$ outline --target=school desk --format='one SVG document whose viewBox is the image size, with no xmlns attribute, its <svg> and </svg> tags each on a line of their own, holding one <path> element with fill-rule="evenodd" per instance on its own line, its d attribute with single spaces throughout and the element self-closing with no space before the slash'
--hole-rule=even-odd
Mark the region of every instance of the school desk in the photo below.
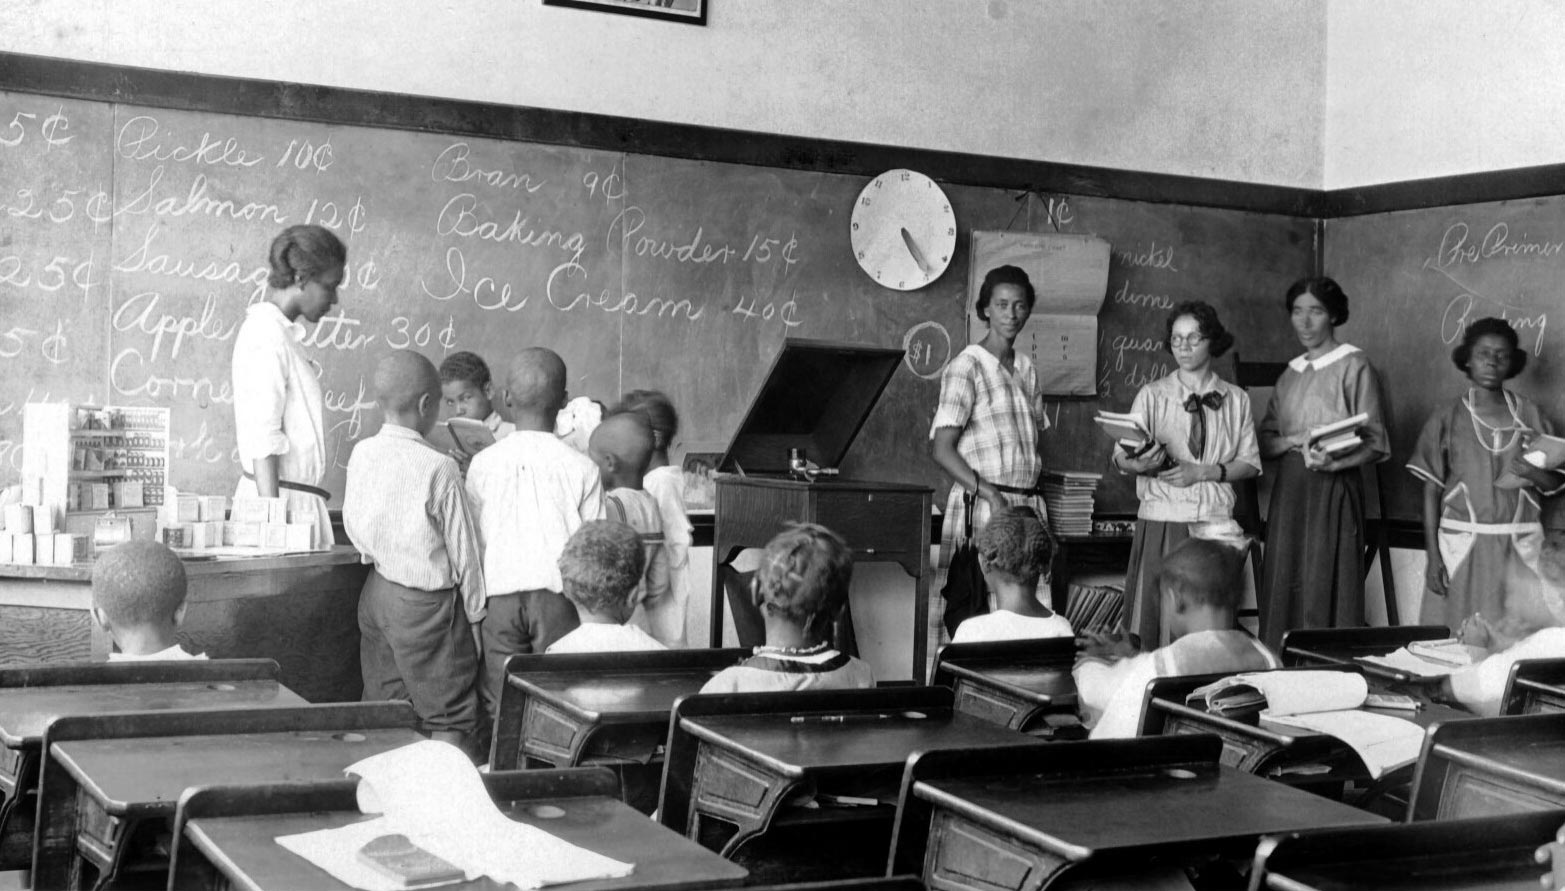
<svg viewBox="0 0 1565 891">
<path fill-rule="evenodd" d="M 722 580 L 741 549 L 763 547 L 790 522 L 819 523 L 842 535 L 857 562 L 893 561 L 915 579 L 915 592 L 912 607 L 912 650 L 910 678 L 922 684 L 927 653 L 929 561 L 932 488 L 911 485 L 862 481 L 818 481 L 810 483 L 788 479 L 721 474 L 716 477 L 716 524 L 714 537 L 710 627 L 710 647 L 722 646 L 725 591 Z"/>
<path fill-rule="evenodd" d="M 1301 832 L 1263 839 L 1256 851 L 1251 888 L 1275 891 L 1536 891 L 1547 868 L 1534 861 L 1536 848 L 1552 841 L 1565 820 L 1565 810 L 1553 810 L 1507 816 Z"/>
<path fill-rule="evenodd" d="M 188 584 L 187 612 L 179 634 L 185 647 L 213 658 L 273 658 L 280 664 L 280 681 L 310 702 L 358 701 L 363 687 L 358 652 L 357 603 L 367 572 L 354 548 L 341 545 L 329 551 L 281 556 L 185 561 Z M 108 635 L 91 620 L 90 563 L 65 566 L 0 565 L 0 664 L 67 663 L 105 660 L 111 648 Z"/>
<path fill-rule="evenodd" d="M 955 708 L 959 711 L 1016 730 L 1026 730 L 1047 711 L 1075 708 L 1077 695 L 1071 671 L 1075 656 L 1075 639 L 1071 637 L 955 644 L 947 644 L 938 651 L 931 684 L 953 688 Z"/>
<path fill-rule="evenodd" d="M 1252 773 L 1298 785 L 1325 786 L 1366 779 L 1367 775 L 1362 762 L 1349 746 L 1330 736 L 1301 730 L 1285 732 L 1260 725 L 1256 713 L 1227 716 L 1210 714 L 1202 707 L 1185 705 L 1186 697 L 1192 690 L 1233 673 L 1159 678 L 1149 684 L 1143 707 L 1140 734 L 1144 736 L 1196 733 L 1213 733 L 1223 740 L 1222 763 Z M 1425 728 L 1440 722 L 1472 720 L 1472 713 L 1442 705 L 1425 703 L 1418 711 L 1364 709 L 1370 712 L 1409 720 Z M 1338 665 L 1334 670 L 1357 670 Z M 1381 785 L 1394 783 L 1382 776 Z"/>
<path fill-rule="evenodd" d="M 1141 739 L 1047 743 L 995 752 L 928 752 L 910 757 L 904 773 L 896 832 L 887 871 L 921 870 L 926 886 L 944 891 L 996 891 L 1046 888 L 1058 882 L 1135 870 L 1151 861 L 1176 865 L 1217 856 L 1249 860 L 1260 835 L 1309 828 L 1371 825 L 1385 822 L 1382 817 L 1219 764 L 1220 741 L 1209 735 L 1174 739 Z"/>
<path fill-rule="evenodd" d="M 631 891 L 635 889 L 685 889 L 740 886 L 747 870 L 676 834 L 617 800 L 613 775 L 601 769 L 506 772 L 485 778 L 492 795 L 509 818 L 542 829 L 572 844 L 636 866 L 627 877 L 569 884 L 570 891 Z M 291 792 L 264 788 L 190 790 L 181 804 L 183 836 L 201 857 L 191 858 L 183 843 L 176 855 L 176 887 L 229 887 L 263 891 L 339 891 L 349 888 L 309 862 L 277 846 L 276 836 L 333 828 L 366 819 L 356 807 L 352 783 L 333 782 L 310 789 L 306 783 Z M 497 891 L 505 888 L 486 878 L 445 887 Z M 222 875 L 223 882 L 193 882 L 214 870 Z M 203 859 L 206 864 L 186 865 L 190 859 Z M 259 807 L 243 807 L 245 797 Z"/>
<path fill-rule="evenodd" d="M 1514 663 L 1509 674 L 1502 702 L 1501 714 L 1506 715 L 1565 712 L 1565 658 L 1520 660 Z"/>
<path fill-rule="evenodd" d="M 112 879 L 122 865 L 132 831 L 141 821 L 172 817 L 178 797 L 187 787 L 225 783 L 258 783 L 338 777 L 347 766 L 366 757 L 423 739 L 414 729 L 418 720 L 409 703 L 390 702 L 213 712 L 176 711 L 64 717 L 53 722 L 45 732 L 39 792 L 38 826 L 32 860 L 34 888 L 82 888 L 88 873 L 97 872 L 100 883 Z"/>
<path fill-rule="evenodd" d="M 1469 720 L 1436 726 L 1426 739 L 1414 781 L 1414 794 L 1408 813 L 1409 821 L 1487 816 L 1565 807 L 1565 712 Z"/>
<path fill-rule="evenodd" d="M 954 711 L 951 690 L 934 687 L 899 687 L 878 689 L 791 693 L 718 694 L 690 696 L 677 703 L 670 723 L 659 817 L 665 825 L 699 841 L 712 820 L 735 827 L 735 833 L 721 845 L 725 857 L 778 821 L 825 823 L 885 820 L 889 827 L 890 809 L 882 805 L 892 799 L 901 763 L 911 752 L 945 748 L 982 748 L 1035 743 L 1030 737 Z M 782 814 L 784 802 L 794 794 L 809 790 L 874 798 L 883 804 L 859 807 L 789 808 Z"/>
<path fill-rule="evenodd" d="M 506 663 L 506 685 L 502 690 L 492 743 L 490 765 L 493 770 L 511 770 L 530 761 L 554 767 L 574 767 L 589 759 L 629 760 L 647 764 L 666 736 L 670 711 L 677 698 L 695 693 L 718 671 L 751 656 L 749 649 L 656 650 L 636 653 L 537 654 L 512 656 Z"/>
<path fill-rule="evenodd" d="M 1329 629 L 1296 629 L 1285 632 L 1282 642 L 1281 655 L 1285 666 L 1316 667 L 1335 665 L 1351 665 L 1359 667 L 1373 685 L 1389 687 L 1421 688 L 1440 684 L 1441 676 L 1426 677 L 1364 660 L 1364 656 L 1385 655 L 1415 641 L 1446 639 L 1452 637 L 1449 628 L 1443 625 L 1399 626 Z"/>
<path fill-rule="evenodd" d="M 26 869 L 30 866 L 38 768 L 44 731 L 50 722 L 63 715 L 97 715 L 113 712 L 192 709 L 223 709 L 305 705 L 303 700 L 276 681 L 278 666 L 273 660 L 218 660 L 181 662 L 93 664 L 0 669 L 0 793 L 0 870 Z"/>
</svg>

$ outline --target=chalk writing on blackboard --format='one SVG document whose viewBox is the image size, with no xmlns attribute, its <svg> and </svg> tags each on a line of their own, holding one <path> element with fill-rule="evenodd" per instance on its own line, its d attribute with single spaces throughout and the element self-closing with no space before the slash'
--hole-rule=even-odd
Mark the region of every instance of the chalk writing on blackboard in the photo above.
<svg viewBox="0 0 1565 891">
<path fill-rule="evenodd" d="M 924 379 L 937 379 L 951 357 L 951 338 L 946 328 L 937 322 L 925 321 L 910 328 L 904 336 L 904 363 L 913 374 Z"/>
</svg>

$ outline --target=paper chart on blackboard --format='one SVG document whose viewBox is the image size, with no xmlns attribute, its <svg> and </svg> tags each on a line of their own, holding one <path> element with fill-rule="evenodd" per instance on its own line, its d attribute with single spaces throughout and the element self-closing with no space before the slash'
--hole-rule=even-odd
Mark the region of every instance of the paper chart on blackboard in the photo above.
<svg viewBox="0 0 1565 891">
<path fill-rule="evenodd" d="M 1003 265 L 1016 265 L 1026 272 L 1037 294 L 1032 315 L 1019 346 L 1029 352 L 1037 372 L 1041 393 L 1051 396 L 1096 396 L 1098 316 L 1106 296 L 1111 249 L 1108 241 L 1094 236 L 1000 231 L 973 231 L 971 245 L 969 325 L 969 343 L 980 341 L 988 329 L 985 322 L 977 317 L 976 303 L 984 277 L 990 270 Z"/>
</svg>

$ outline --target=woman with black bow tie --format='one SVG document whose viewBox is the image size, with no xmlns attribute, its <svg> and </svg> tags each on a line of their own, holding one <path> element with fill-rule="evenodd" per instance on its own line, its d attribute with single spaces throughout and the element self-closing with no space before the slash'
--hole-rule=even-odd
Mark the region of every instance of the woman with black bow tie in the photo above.
<svg viewBox="0 0 1565 891">
<path fill-rule="evenodd" d="M 1249 399 L 1245 391 L 1219 378 L 1211 368 L 1212 360 L 1227 352 L 1234 340 L 1210 305 L 1198 301 L 1180 303 L 1167 319 L 1167 345 L 1178 367 L 1173 373 L 1145 385 L 1137 395 L 1131 411 L 1143 420 L 1154 441 L 1145 451 L 1133 452 L 1117 446 L 1111 460 L 1122 473 L 1135 473 L 1140 506 L 1126 582 L 1127 628 L 1141 637 L 1145 650 L 1169 643 L 1168 622 L 1163 618 L 1157 577 L 1165 554 L 1190 536 L 1242 543 L 1241 533 L 1233 517 L 1235 498 L 1232 482 L 1259 476 L 1260 461 Z"/>
</svg>

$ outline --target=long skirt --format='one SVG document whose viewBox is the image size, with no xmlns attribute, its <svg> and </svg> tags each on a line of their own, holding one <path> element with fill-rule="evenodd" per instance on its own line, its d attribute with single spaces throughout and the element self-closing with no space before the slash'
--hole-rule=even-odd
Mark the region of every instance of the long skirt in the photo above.
<svg viewBox="0 0 1565 891">
<path fill-rule="evenodd" d="M 1337 473 L 1323 473 L 1307 469 L 1299 452 L 1291 451 L 1280 460 L 1268 510 L 1262 587 L 1259 596 L 1261 638 L 1271 648 L 1280 650 L 1282 635 L 1291 628 L 1361 627 L 1365 625 L 1363 559 L 1365 530 L 1362 476 L 1357 468 Z"/>
<path fill-rule="evenodd" d="M 1149 650 L 1170 643 L 1170 635 L 1161 611 L 1162 597 L 1158 579 L 1165 555 L 1189 537 L 1190 524 L 1183 522 L 1167 522 L 1137 519 L 1125 584 L 1126 629 L 1141 636 L 1143 650 Z"/>
</svg>

